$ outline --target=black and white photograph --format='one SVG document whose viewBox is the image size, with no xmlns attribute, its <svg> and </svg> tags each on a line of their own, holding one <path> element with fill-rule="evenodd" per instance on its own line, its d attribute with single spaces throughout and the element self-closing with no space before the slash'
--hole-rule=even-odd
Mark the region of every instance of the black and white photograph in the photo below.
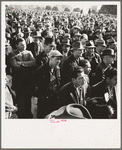
<svg viewBox="0 0 122 150">
<path fill-rule="evenodd" d="M 1 3 L 1 56 L 2 95 L 1 101 L 2 135 L 2 148 L 120 148 L 121 134 L 120 126 L 121 110 L 120 85 L 121 83 L 120 76 L 121 64 L 120 66 L 121 54 L 121 47 L 120 43 L 121 39 L 120 5 L 119 1 L 71 1 L 21 1 L 5 1 Z"/>
</svg>

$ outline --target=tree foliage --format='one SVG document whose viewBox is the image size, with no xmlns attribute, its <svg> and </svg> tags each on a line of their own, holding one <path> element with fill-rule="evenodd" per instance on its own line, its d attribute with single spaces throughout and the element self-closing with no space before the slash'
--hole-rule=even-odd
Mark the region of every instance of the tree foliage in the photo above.
<svg viewBox="0 0 122 150">
<path fill-rule="evenodd" d="M 83 9 L 81 9 L 80 13 L 82 14 L 83 13 Z"/>
<path fill-rule="evenodd" d="M 80 12 L 81 11 L 80 8 L 75 8 L 74 7 L 73 12 Z"/>
<path fill-rule="evenodd" d="M 117 5 L 102 5 L 101 10 L 100 8 L 99 13 L 108 14 L 118 15 L 117 14 Z"/>
<path fill-rule="evenodd" d="M 56 6 L 55 6 L 51 9 L 54 11 L 58 11 L 58 7 Z"/>
<path fill-rule="evenodd" d="M 52 9 L 51 6 L 46 6 L 45 10 L 46 9 L 47 10 L 51 10 Z"/>
<path fill-rule="evenodd" d="M 64 10 L 65 11 L 70 11 L 70 9 L 66 7 Z"/>
<path fill-rule="evenodd" d="M 88 14 L 91 14 L 92 10 L 90 8 L 88 11 Z"/>
<path fill-rule="evenodd" d="M 92 9 L 91 12 L 94 14 L 98 13 L 95 11 L 97 10 Z"/>
</svg>

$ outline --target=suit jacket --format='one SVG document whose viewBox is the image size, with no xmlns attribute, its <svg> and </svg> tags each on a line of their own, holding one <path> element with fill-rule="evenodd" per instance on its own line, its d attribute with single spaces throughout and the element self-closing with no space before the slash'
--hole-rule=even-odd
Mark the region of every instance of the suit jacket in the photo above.
<svg viewBox="0 0 122 150">
<path fill-rule="evenodd" d="M 27 45 L 27 49 L 31 51 L 35 59 L 37 55 L 38 56 L 39 53 L 42 52 L 43 48 L 44 49 L 40 43 L 39 45 L 39 49 L 35 49 L 34 42 L 31 43 Z"/>
<path fill-rule="evenodd" d="M 62 86 L 71 81 L 70 76 L 71 73 L 73 68 L 78 66 L 80 60 L 84 58 L 80 57 L 76 60 L 73 54 L 71 54 L 64 62 L 62 67 L 61 76 L 61 84 Z"/>
<path fill-rule="evenodd" d="M 68 83 L 62 87 L 59 91 L 58 98 L 58 106 L 59 108 L 66 105 L 73 103 L 80 103 L 81 105 L 80 99 L 78 95 L 77 91 L 72 82 L 70 82 Z M 90 97 L 90 90 L 89 86 L 86 86 L 86 83 L 82 90 L 83 105 L 86 105 L 86 102 L 89 95 Z"/>
<path fill-rule="evenodd" d="M 50 69 L 51 69 L 49 65 L 49 62 L 45 63 L 42 67 L 41 65 L 35 72 L 33 76 L 33 82 L 32 80 L 33 84 L 33 88 L 37 87 L 35 88 L 37 88 L 36 96 L 39 97 L 46 97 L 48 93 L 48 89 L 50 81 Z M 60 83 L 58 73 L 58 69 L 56 68 L 55 67 L 54 71 L 56 79 L 56 80 L 58 87 Z"/>
<path fill-rule="evenodd" d="M 104 73 L 107 68 L 107 67 L 104 62 L 102 62 L 96 67 L 95 76 L 95 84 L 103 80 L 104 78 Z"/>
<path fill-rule="evenodd" d="M 105 93 L 109 93 L 108 90 L 107 84 L 106 84 L 105 80 L 102 80 L 102 81 L 91 87 L 91 97 L 99 97 L 103 98 L 103 104 L 106 104 L 104 93 L 105 95 Z M 117 106 L 117 102 L 116 97 L 115 90 L 113 90 L 113 100 L 109 99 L 109 102 L 107 104 L 109 104 L 113 107 L 116 108 Z"/>
<path fill-rule="evenodd" d="M 87 104 L 88 111 L 89 109 L 92 115 L 93 114 L 95 117 L 100 118 L 98 117 L 103 118 L 108 118 L 108 114 L 111 114 L 111 117 L 109 118 L 117 118 L 117 106 L 115 93 L 114 92 L 113 100 L 111 99 L 110 98 L 108 102 L 105 101 L 104 94 L 109 92 L 108 91 L 107 85 L 105 81 L 106 80 L 102 80 L 102 81 L 91 87 L 91 95 L 92 99 L 94 97 L 100 97 L 102 98 L 97 98 L 95 99 L 99 102 L 97 102 L 100 106 L 104 106 L 102 107 L 95 107 L 95 105 L 91 102 L 93 101 L 89 101 Z M 114 109 L 114 113 L 112 115 L 111 113 L 111 109 L 109 112 L 109 106 L 110 106 Z"/>
<path fill-rule="evenodd" d="M 91 87 L 91 97 L 104 97 L 104 94 L 109 91 L 107 89 L 107 85 L 105 81 L 106 80 L 102 80 L 102 81 L 96 84 Z"/>
<path fill-rule="evenodd" d="M 42 51 L 36 58 L 36 62 L 38 66 L 42 66 L 43 65 L 47 62 L 48 62 L 48 57 L 46 53 L 44 52 L 46 51 Z"/>
<path fill-rule="evenodd" d="M 35 59 L 34 58 L 31 52 L 26 50 L 25 50 L 21 52 L 17 51 L 15 51 L 11 53 L 10 52 L 9 58 L 10 66 L 12 69 L 12 74 L 13 80 L 12 87 L 14 90 L 18 89 L 22 89 L 26 86 L 30 86 L 31 76 L 34 69 L 36 65 Z"/>
</svg>

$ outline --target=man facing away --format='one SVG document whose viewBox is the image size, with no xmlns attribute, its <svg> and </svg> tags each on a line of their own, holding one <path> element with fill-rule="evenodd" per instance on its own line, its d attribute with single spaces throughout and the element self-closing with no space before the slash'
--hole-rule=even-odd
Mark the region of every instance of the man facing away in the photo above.
<svg viewBox="0 0 122 150">
<path fill-rule="evenodd" d="M 32 118 L 31 109 L 31 96 L 30 89 L 32 73 L 34 68 L 35 68 L 36 64 L 34 57 L 31 51 L 26 50 L 26 44 L 24 39 L 20 38 L 16 41 L 17 50 L 11 53 L 10 54 L 10 65 L 12 69 L 12 78 L 13 76 L 12 87 L 14 91 L 15 89 L 16 95 L 16 101 L 18 108 L 18 117 L 21 118 Z"/>
</svg>

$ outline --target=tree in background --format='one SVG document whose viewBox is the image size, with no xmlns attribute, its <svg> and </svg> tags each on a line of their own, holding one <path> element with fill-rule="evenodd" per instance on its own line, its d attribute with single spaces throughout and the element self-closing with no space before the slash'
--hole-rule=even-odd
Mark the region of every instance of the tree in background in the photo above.
<svg viewBox="0 0 122 150">
<path fill-rule="evenodd" d="M 101 10 L 100 8 L 99 13 L 108 14 L 118 15 L 117 14 L 117 5 L 102 5 Z"/>
<path fill-rule="evenodd" d="M 80 8 L 75 8 L 74 7 L 73 12 L 80 12 L 81 11 Z"/>
<path fill-rule="evenodd" d="M 47 5 L 45 9 L 47 10 L 51 10 L 52 9 L 51 6 L 48 5 L 48 7 Z"/>
<path fill-rule="evenodd" d="M 54 11 L 58 11 L 58 7 L 56 6 L 55 6 L 51 9 Z"/>
<path fill-rule="evenodd" d="M 83 14 L 83 9 L 81 9 L 80 13 Z"/>
<path fill-rule="evenodd" d="M 92 14 L 96 14 L 97 13 L 96 10 L 93 9 L 91 10 Z"/>
<path fill-rule="evenodd" d="M 88 11 L 89 16 L 91 14 L 92 10 L 90 8 Z"/>
<path fill-rule="evenodd" d="M 64 10 L 65 11 L 71 12 L 70 11 L 70 9 L 66 7 Z"/>
</svg>

